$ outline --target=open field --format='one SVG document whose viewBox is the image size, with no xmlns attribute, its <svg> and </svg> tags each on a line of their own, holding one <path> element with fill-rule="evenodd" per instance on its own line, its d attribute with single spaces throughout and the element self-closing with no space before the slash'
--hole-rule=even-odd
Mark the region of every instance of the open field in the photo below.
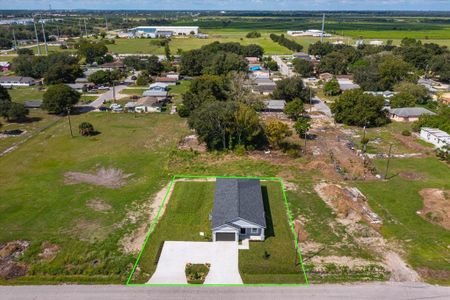
<svg viewBox="0 0 450 300">
<path fill-rule="evenodd" d="M 138 210 L 161 186 L 162 182 L 167 179 L 167 165 L 170 151 L 181 135 L 187 133 L 182 119 L 164 114 L 143 115 L 136 117 L 130 114 L 91 113 L 71 117 L 76 137 L 71 139 L 67 122 L 60 122 L 34 137 L 14 151 L 1 158 L 0 175 L 3 179 L 0 184 L 1 195 L 0 212 L 0 243 L 16 240 L 25 240 L 32 243 L 21 261 L 28 265 L 28 276 L 8 281 L 10 283 L 79 282 L 108 282 L 123 283 L 134 260 L 134 256 L 123 252 L 120 240 L 139 225 L 146 223 L 145 210 Z M 81 172 L 94 174 L 101 168 L 118 170 L 131 176 L 123 179 L 123 186 L 115 189 L 91 184 L 67 184 L 67 172 Z M 81 137 L 76 133 L 78 124 L 83 121 L 91 122 L 101 134 L 88 138 Z M 48 244 L 58 246 L 56 257 L 49 260 L 42 259 L 40 254 Z"/>
<path fill-rule="evenodd" d="M 448 246 L 450 242 L 450 232 L 439 226 L 430 223 L 419 216 L 415 213 L 423 208 L 423 202 L 418 192 L 425 188 L 436 188 L 444 190 L 450 189 L 450 168 L 433 157 L 428 158 L 402 159 L 392 160 L 389 175 L 389 181 L 377 182 L 362 182 L 357 185 L 368 198 L 370 206 L 384 219 L 384 224 L 381 230 L 384 236 L 393 242 L 403 246 L 409 264 L 415 268 L 423 278 L 435 283 L 449 284 L 450 267 L 449 263 L 450 253 Z M 406 179 L 402 174 L 406 172 L 420 176 L 420 179 Z M 380 168 L 384 168 L 386 160 L 376 160 L 376 165 Z"/>
<path fill-rule="evenodd" d="M 22 103 L 26 102 L 27 101 L 42 101 L 44 91 L 39 89 L 39 87 L 33 86 L 31 87 L 16 87 L 8 90 L 9 95 L 11 96 L 11 100 L 15 102 Z"/>
</svg>

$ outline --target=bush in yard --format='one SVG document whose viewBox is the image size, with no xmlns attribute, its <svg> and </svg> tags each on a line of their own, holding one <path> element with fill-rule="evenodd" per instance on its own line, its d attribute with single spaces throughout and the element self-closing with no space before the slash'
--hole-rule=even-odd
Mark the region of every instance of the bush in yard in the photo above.
<svg viewBox="0 0 450 300">
<path fill-rule="evenodd" d="M 25 120 L 29 112 L 29 111 L 23 104 L 14 102 L 11 102 L 8 112 L 6 117 L 8 121 L 15 121 L 20 122 Z"/>
<path fill-rule="evenodd" d="M 309 118 L 302 117 L 297 120 L 294 125 L 294 129 L 295 129 L 300 138 L 305 138 L 306 134 L 310 128 L 311 127 Z"/>
<path fill-rule="evenodd" d="M 408 130 L 403 130 L 402 133 L 403 136 L 411 136 L 411 132 Z"/>
<path fill-rule="evenodd" d="M 95 132 L 94 128 L 92 124 L 88 122 L 81 122 L 83 123 L 79 124 L 79 131 L 80 135 L 85 136 L 90 136 L 94 134 Z"/>
<path fill-rule="evenodd" d="M 336 78 L 333 78 L 333 79 L 326 83 L 324 85 L 323 89 L 325 94 L 329 96 L 335 96 L 340 94 L 341 92 L 340 86 Z"/>
<path fill-rule="evenodd" d="M 285 138 L 291 136 L 293 132 L 289 129 L 288 125 L 280 121 L 276 120 L 271 120 L 266 124 L 265 128 L 265 132 L 268 140 L 270 144 L 273 148 L 280 148 L 282 142 Z"/>
<path fill-rule="evenodd" d="M 190 111 L 189 110 L 185 105 L 181 104 L 177 106 L 177 109 L 179 116 L 184 118 L 189 116 L 190 115 Z"/>
</svg>

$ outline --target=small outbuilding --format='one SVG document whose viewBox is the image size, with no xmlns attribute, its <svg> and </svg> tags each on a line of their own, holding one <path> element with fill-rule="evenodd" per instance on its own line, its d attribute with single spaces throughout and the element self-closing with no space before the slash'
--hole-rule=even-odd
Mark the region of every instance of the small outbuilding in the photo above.
<svg viewBox="0 0 450 300">
<path fill-rule="evenodd" d="M 425 141 L 432 144 L 437 148 L 439 148 L 450 147 L 450 135 L 446 132 L 439 129 L 435 128 L 422 127 L 420 133 L 420 138 Z"/>
</svg>

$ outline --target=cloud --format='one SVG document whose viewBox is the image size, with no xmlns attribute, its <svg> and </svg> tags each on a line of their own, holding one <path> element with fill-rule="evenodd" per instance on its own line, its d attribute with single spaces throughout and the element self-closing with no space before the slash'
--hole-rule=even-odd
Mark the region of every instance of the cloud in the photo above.
<svg viewBox="0 0 450 300">
<path fill-rule="evenodd" d="M 50 3 L 54 9 L 122 9 L 177 10 L 433 10 L 450 11 L 450 0 L 355 0 L 193 0 L 189 1 L 183 0 L 22 0 L 18 1 L 0 0 L 0 7 L 3 9 L 47 9 Z"/>
</svg>

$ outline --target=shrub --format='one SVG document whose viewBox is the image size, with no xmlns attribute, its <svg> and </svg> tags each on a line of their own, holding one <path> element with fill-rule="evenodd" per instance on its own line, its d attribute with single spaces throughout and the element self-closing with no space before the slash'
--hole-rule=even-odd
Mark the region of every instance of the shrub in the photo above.
<svg viewBox="0 0 450 300">
<path fill-rule="evenodd" d="M 94 128 L 92 124 L 87 122 L 82 122 L 79 126 L 79 131 L 80 135 L 85 136 L 90 136 L 94 134 L 95 132 Z"/>
<path fill-rule="evenodd" d="M 401 134 L 404 136 L 411 136 L 411 132 L 408 130 L 403 130 Z"/>
</svg>

